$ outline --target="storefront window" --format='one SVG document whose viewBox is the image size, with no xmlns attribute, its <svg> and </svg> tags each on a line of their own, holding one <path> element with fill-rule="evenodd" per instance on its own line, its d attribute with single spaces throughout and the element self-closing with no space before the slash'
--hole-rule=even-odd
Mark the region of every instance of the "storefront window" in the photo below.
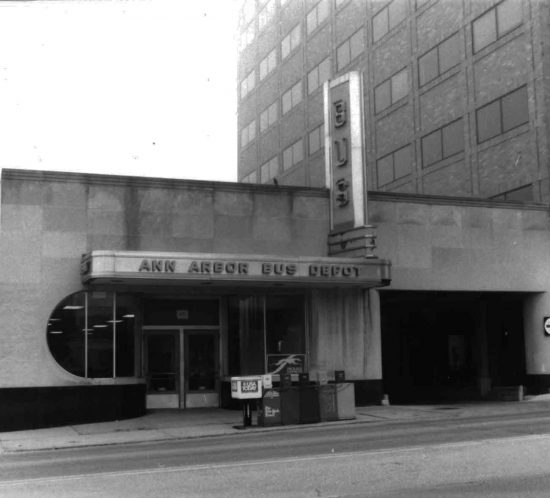
<svg viewBox="0 0 550 498">
<path fill-rule="evenodd" d="M 229 350 L 229 370 L 232 375 L 252 375 L 264 372 L 264 296 L 243 296 L 229 299 L 229 335 L 230 339 Z"/>
<path fill-rule="evenodd" d="M 132 296 L 117 293 L 116 296 L 116 357 L 116 377 L 128 377 L 134 375 L 134 351 L 136 311 L 133 298 Z"/>
<path fill-rule="evenodd" d="M 266 341 L 267 369 L 268 373 L 286 373 L 297 374 L 306 371 L 305 358 L 305 335 L 304 312 L 304 301 L 302 296 L 267 296 L 266 301 Z"/>
<path fill-rule="evenodd" d="M 228 375 L 250 375 L 262 373 L 287 373 L 296 374 L 306 371 L 305 316 L 305 301 L 302 295 L 287 296 L 247 296 L 231 298 L 228 302 Z"/>
<path fill-rule="evenodd" d="M 88 341 L 87 345 L 88 359 L 88 366 L 87 376 L 92 378 L 113 377 L 113 349 L 114 333 L 113 294 L 105 292 L 92 292 L 88 294 Z"/>
<path fill-rule="evenodd" d="M 67 298 L 59 304 L 52 314 L 47 325 L 47 337 L 49 348 L 57 362 L 66 370 L 78 376 L 85 376 L 85 333 L 91 331 L 86 329 L 85 309 L 86 309 L 86 293 L 77 293 Z"/>
<path fill-rule="evenodd" d="M 47 324 L 47 339 L 49 348 L 53 356 L 60 365 L 72 374 L 89 378 L 102 378 L 134 375 L 134 324 L 136 313 L 131 296 L 109 292 L 79 292 L 68 297 L 55 308 Z"/>
</svg>

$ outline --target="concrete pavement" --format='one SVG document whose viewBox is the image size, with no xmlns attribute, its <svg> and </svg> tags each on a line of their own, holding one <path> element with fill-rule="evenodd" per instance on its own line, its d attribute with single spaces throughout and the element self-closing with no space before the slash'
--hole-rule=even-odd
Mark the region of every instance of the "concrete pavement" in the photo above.
<svg viewBox="0 0 550 498">
<path fill-rule="evenodd" d="M 186 411 L 164 410 L 149 411 L 144 417 L 117 421 L 0 433 L 0 453 L 10 453 L 80 447 L 172 440 L 243 433 L 242 427 L 242 413 L 238 411 L 219 409 L 196 409 Z M 427 405 L 397 405 L 356 407 L 356 419 L 316 424 L 293 425 L 270 427 L 259 427 L 254 413 L 252 427 L 245 430 L 249 431 L 276 431 L 300 428 L 318 427 L 324 424 L 388 423 L 403 421 L 419 421 L 455 418 L 478 417 L 533 413 L 550 414 L 550 394 L 527 398 L 521 402 L 485 402 Z"/>
</svg>

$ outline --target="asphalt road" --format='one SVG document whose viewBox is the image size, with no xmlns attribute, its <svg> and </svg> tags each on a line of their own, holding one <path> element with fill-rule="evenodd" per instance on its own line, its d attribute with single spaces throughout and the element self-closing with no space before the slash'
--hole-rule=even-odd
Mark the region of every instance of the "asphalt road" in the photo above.
<svg viewBox="0 0 550 498">
<path fill-rule="evenodd" d="M 155 443 L 110 446 L 5 455 L 0 456 L 0 497 L 72 497 L 93 496 L 122 497 L 216 496 L 241 497 L 276 496 L 294 497 L 355 496 L 498 496 L 548 496 L 550 487 L 550 418 L 537 414 L 414 422 L 386 422 L 312 427 L 270 432 L 246 431 L 238 435 Z"/>
</svg>

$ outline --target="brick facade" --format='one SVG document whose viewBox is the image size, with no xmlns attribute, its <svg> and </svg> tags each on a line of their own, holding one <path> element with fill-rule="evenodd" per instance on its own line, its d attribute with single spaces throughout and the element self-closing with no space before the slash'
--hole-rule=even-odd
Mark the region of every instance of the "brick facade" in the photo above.
<svg viewBox="0 0 550 498">
<path fill-rule="evenodd" d="M 331 78 L 355 69 L 363 73 L 368 177 L 370 190 L 482 197 L 502 199 L 510 198 L 546 202 L 550 201 L 547 134 L 548 84 L 545 75 L 549 70 L 545 47 L 549 44 L 548 5 L 538 0 L 473 1 L 469 0 L 394 0 L 390 1 L 360 0 L 285 1 L 274 0 L 276 9 L 267 27 L 258 30 L 257 15 L 261 1 L 256 6 L 256 15 L 241 23 L 241 30 L 255 26 L 255 37 L 239 54 L 239 83 L 252 69 L 256 69 L 256 88 L 239 102 L 239 131 L 259 114 L 298 81 L 302 82 L 302 101 L 283 117 L 279 105 L 278 118 L 267 133 L 257 133 L 257 138 L 239 150 L 239 179 L 245 181 L 251 172 L 257 171 L 256 182 L 273 182 L 273 178 L 260 178 L 260 165 L 275 154 L 279 155 L 278 183 L 311 186 L 324 186 L 324 168 L 323 153 L 308 154 L 308 134 L 322 122 L 322 87 L 308 93 L 308 72 L 329 56 Z M 520 87 L 525 87 L 527 97 L 521 103 L 525 113 L 524 121 L 507 126 L 489 139 L 479 140 L 478 110 L 487 105 L 500 106 L 502 98 Z M 459 118 L 463 137 L 463 150 L 426 165 L 423 160 L 423 137 Z M 381 185 L 376 162 L 385 155 L 407 144 L 412 148 L 410 173 Z M 402 72 L 402 80 L 406 78 L 406 94 L 380 110 L 376 105 L 377 93 L 382 93 L 384 83 L 396 86 L 393 76 Z M 503 20 L 495 29 L 495 40 L 474 47 L 474 26 L 487 19 L 506 17 L 511 11 L 507 26 Z M 289 169 L 283 170 L 282 151 L 300 137 L 304 140 L 304 159 Z M 344 66 L 340 51 L 347 40 L 361 29 L 363 46 L 353 52 L 353 59 Z M 264 79 L 259 80 L 259 61 L 273 48 L 277 48 L 277 66 Z M 282 61 L 281 42 L 296 25 L 300 26 L 300 43 Z M 327 14 L 309 34 L 307 16 L 318 6 L 323 6 Z M 433 74 L 428 81 L 421 81 L 420 68 L 424 63 Z"/>
</svg>

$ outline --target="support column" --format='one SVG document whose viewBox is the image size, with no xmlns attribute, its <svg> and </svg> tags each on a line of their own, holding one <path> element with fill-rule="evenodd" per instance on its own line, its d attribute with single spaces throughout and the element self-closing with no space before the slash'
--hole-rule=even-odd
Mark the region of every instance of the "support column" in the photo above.
<svg viewBox="0 0 550 498">
<path fill-rule="evenodd" d="M 543 328 L 543 320 L 545 316 L 550 316 L 550 294 L 545 292 L 530 295 L 525 298 L 523 307 L 524 323 L 524 333 L 527 377 L 526 382 L 529 393 L 546 393 L 550 392 L 550 335 L 545 334 Z"/>
<path fill-rule="evenodd" d="M 364 336 L 364 380 L 355 383 L 356 397 L 356 405 L 374 404 L 378 404 L 382 401 L 383 392 L 382 369 L 382 352 L 380 299 L 379 292 L 375 289 L 370 289 L 364 292 L 364 305 L 365 313 Z"/>
<path fill-rule="evenodd" d="M 479 392 L 483 398 L 491 391 L 491 379 L 489 365 L 489 353 L 487 331 L 487 301 L 481 300 L 478 306 L 478 318 L 476 325 L 477 360 L 478 370 L 477 376 Z"/>
<path fill-rule="evenodd" d="M 368 321 L 366 325 L 365 355 L 366 369 L 366 379 L 382 380 L 382 357 L 381 326 L 380 299 L 379 292 L 375 289 L 371 289 L 366 292 L 366 306 Z"/>
</svg>

